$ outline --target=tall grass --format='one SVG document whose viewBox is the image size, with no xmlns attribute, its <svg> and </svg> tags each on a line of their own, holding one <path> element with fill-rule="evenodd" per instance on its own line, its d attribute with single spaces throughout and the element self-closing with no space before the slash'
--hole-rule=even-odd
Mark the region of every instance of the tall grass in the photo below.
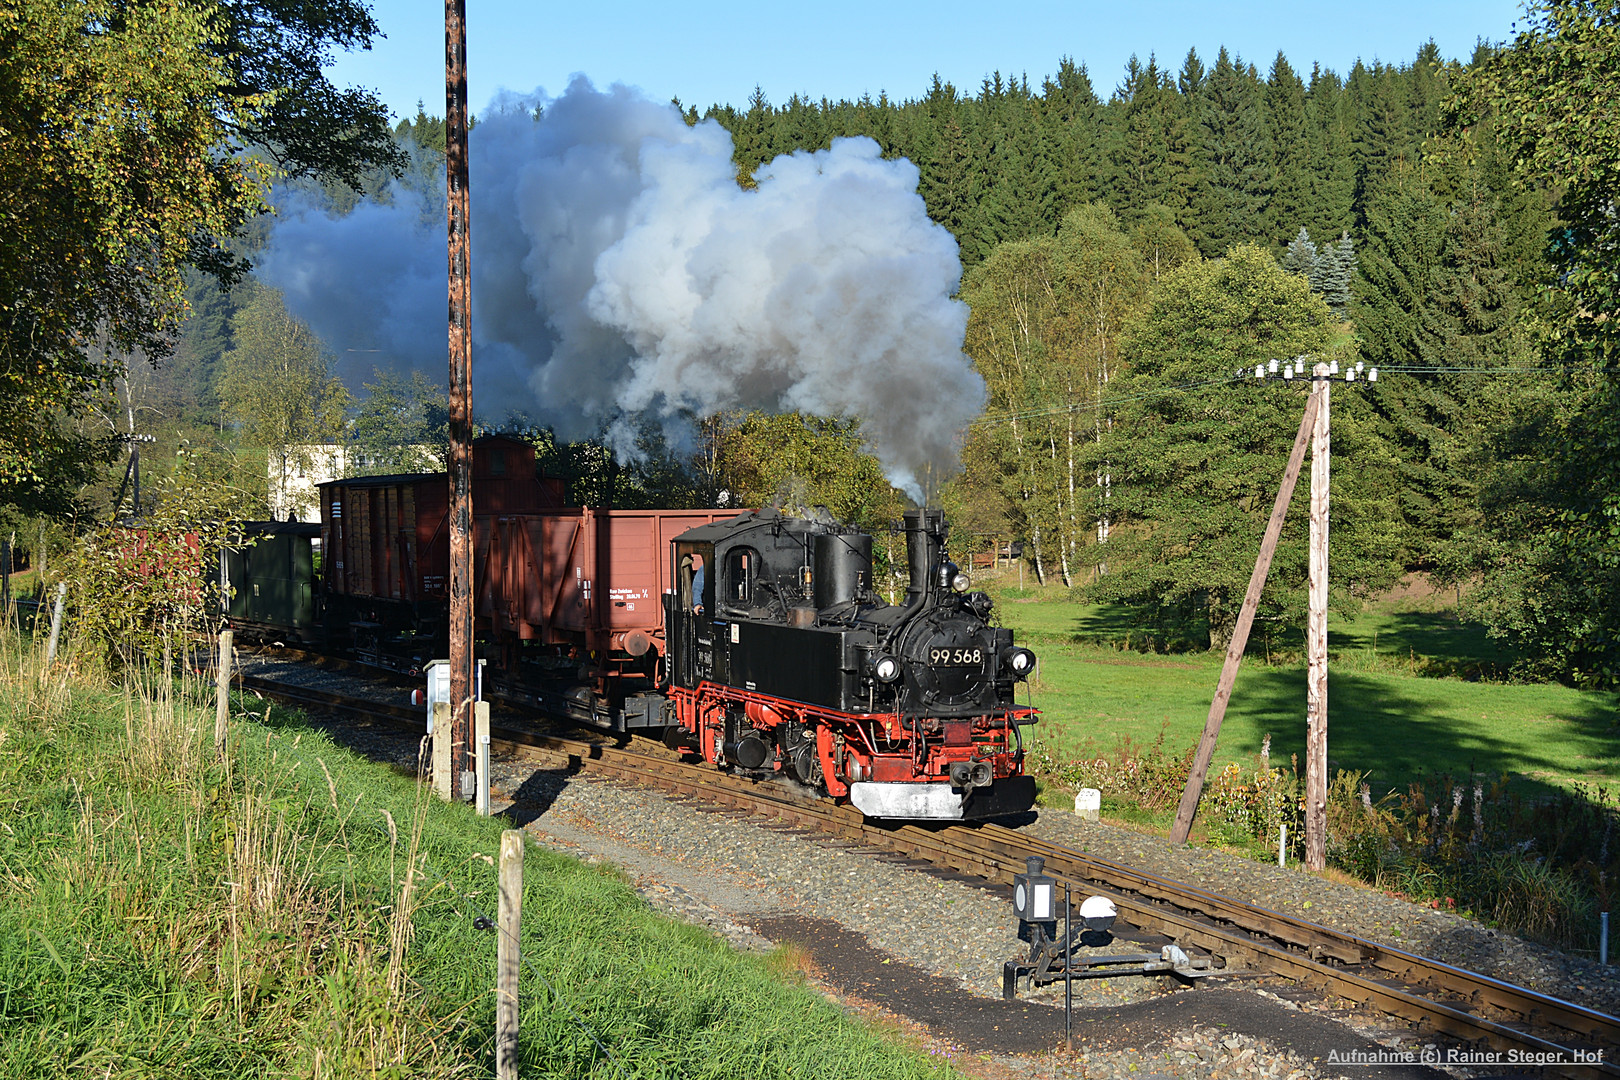
<svg viewBox="0 0 1620 1080">
<path fill-rule="evenodd" d="M 1620 876 L 1620 804 L 1606 788 L 1595 786 L 1527 793 L 1509 785 L 1506 777 L 1441 774 L 1410 782 L 1406 790 L 1374 801 L 1365 773 L 1340 770 L 1328 788 L 1327 861 L 1368 884 L 1441 907 L 1463 911 L 1527 937 L 1577 951 L 1597 952 L 1598 912 L 1611 908 Z M 1231 763 L 1205 781 L 1197 819 L 1208 837 L 1266 860 L 1274 857 L 1278 826 L 1286 823 L 1296 858 L 1303 843 L 1302 785 L 1296 767 L 1273 766 L 1267 738 L 1251 766 Z M 1038 742 L 1030 758 L 1031 769 L 1046 783 L 1070 791 L 1091 786 L 1124 805 L 1155 813 L 1176 805 L 1188 777 L 1194 746 L 1179 754 L 1166 747 L 1163 733 L 1146 746 L 1122 734 L 1111 752 L 1088 745 L 1080 755 L 1066 759 Z"/>
<path fill-rule="evenodd" d="M 473 921 L 495 909 L 494 858 L 502 825 L 429 798 L 424 786 L 353 757 L 280 711 L 255 724 L 239 711 L 226 755 L 215 756 L 206 687 L 189 680 L 113 683 L 66 656 L 48 671 L 33 645 L 0 634 L 0 1077 L 455 1077 L 488 1075 L 493 1058 L 495 940 Z M 913 1077 L 951 1075 L 947 1066 L 891 1046 L 814 994 L 770 975 L 762 959 L 738 955 L 705 931 L 656 916 L 616 873 L 532 848 L 526 858 L 521 1059 L 524 1075 L 567 1077 Z"/>
<path fill-rule="evenodd" d="M 1329 859 L 1369 883 L 1447 908 L 1465 911 L 1535 939 L 1583 952 L 1597 952 L 1598 912 L 1610 909 L 1620 873 L 1620 807 L 1605 788 L 1554 790 L 1529 796 L 1509 786 L 1505 777 L 1436 774 L 1375 802 L 1361 774 L 1339 773 L 1329 793 Z"/>
</svg>

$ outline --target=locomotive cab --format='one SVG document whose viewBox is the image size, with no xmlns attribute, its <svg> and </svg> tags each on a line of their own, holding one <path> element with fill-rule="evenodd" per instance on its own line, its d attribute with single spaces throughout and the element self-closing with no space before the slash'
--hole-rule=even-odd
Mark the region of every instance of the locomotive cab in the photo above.
<svg viewBox="0 0 1620 1080">
<path fill-rule="evenodd" d="M 675 564 L 671 578 L 676 583 L 674 591 L 665 598 L 665 623 L 668 646 L 669 677 L 673 685 L 691 687 L 713 676 L 714 652 L 713 622 L 714 600 L 714 581 L 709 569 L 714 563 L 714 544 L 682 540 L 673 545 Z"/>
</svg>

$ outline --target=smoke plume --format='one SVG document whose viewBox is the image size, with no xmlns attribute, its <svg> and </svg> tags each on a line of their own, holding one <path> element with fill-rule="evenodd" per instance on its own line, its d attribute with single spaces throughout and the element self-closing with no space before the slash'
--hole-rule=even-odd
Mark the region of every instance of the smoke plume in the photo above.
<svg viewBox="0 0 1620 1080">
<path fill-rule="evenodd" d="M 961 350 L 968 308 L 952 298 L 961 273 L 955 239 L 927 218 L 911 162 L 882 159 L 877 143 L 865 138 L 835 140 L 829 150 L 782 155 L 759 169 L 752 191 L 736 184 L 730 136 L 713 120 L 689 127 L 677 111 L 618 85 L 603 93 L 578 76 L 563 96 L 545 101 L 538 122 L 531 101 L 505 103 L 473 128 L 470 143 L 475 397 L 481 413 L 497 418 L 519 408 L 572 439 L 629 416 L 651 415 L 674 427 L 683 408 L 701 416 L 727 409 L 793 410 L 861 419 L 863 432 L 895 481 L 909 486 L 926 466 L 945 472 L 955 465 L 955 437 L 983 406 L 984 385 Z M 368 202 L 339 219 L 305 205 L 285 206 L 259 271 L 336 351 L 343 376 L 353 381 L 379 363 L 416 367 L 442 379 L 446 353 L 446 247 L 442 222 L 409 193 L 396 188 L 390 205 Z"/>
</svg>

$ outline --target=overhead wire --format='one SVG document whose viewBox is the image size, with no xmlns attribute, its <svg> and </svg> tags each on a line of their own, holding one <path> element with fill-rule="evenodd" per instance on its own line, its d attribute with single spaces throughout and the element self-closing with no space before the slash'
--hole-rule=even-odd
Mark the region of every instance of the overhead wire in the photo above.
<svg viewBox="0 0 1620 1080">
<path fill-rule="evenodd" d="M 1123 404 L 1215 386 L 1255 380 L 1252 371 L 1247 369 L 1230 376 L 1188 381 L 1085 402 L 985 413 L 973 421 L 974 425 L 995 425 L 1068 414 L 1091 414 Z M 1386 374 L 1502 374 L 1553 375 L 1578 365 L 1516 366 L 1485 368 L 1480 367 L 1431 365 L 1427 366 L 1405 365 L 1387 366 L 1379 365 L 1379 372 Z M 1303 384 L 1310 380 L 1303 375 L 1297 380 Z"/>
</svg>

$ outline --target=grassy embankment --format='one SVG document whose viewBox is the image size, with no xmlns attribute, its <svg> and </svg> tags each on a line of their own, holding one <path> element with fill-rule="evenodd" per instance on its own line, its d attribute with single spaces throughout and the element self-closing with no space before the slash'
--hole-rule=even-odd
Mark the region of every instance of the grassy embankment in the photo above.
<svg viewBox="0 0 1620 1080">
<path fill-rule="evenodd" d="M 167 696 L 123 689 L 58 668 L 50 674 L 15 636 L 0 636 L 0 1077 L 100 1076 L 199 1077 L 482 1076 L 492 1072 L 494 936 L 473 925 L 476 914 L 495 914 L 494 868 L 502 823 L 424 798 L 416 783 L 351 755 L 281 712 L 238 717 L 224 761 L 212 753 L 212 712 L 196 687 Z M 654 915 L 617 874 L 530 847 L 525 870 L 521 1049 L 524 1075 L 560 1077 L 914 1077 L 955 1075 L 944 1062 L 892 1044 L 797 982 L 789 963 L 737 954 L 709 933 Z"/>
</svg>

